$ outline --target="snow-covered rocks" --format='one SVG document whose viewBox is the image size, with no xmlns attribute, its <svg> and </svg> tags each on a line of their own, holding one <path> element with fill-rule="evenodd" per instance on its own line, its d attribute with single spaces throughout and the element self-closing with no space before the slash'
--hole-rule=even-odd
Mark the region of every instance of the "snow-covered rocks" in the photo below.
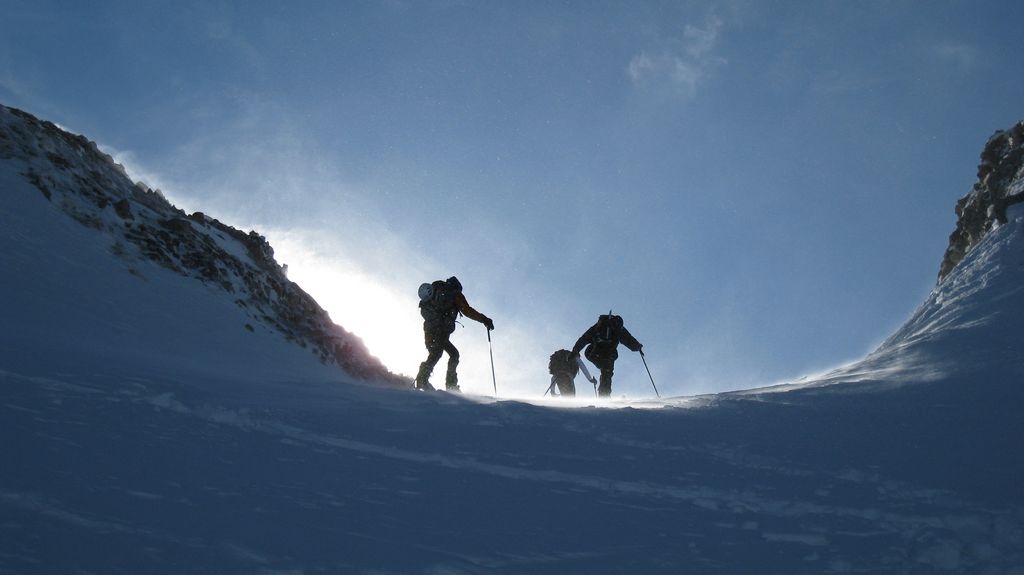
<svg viewBox="0 0 1024 575">
<path fill-rule="evenodd" d="M 1008 206 L 1024 201 L 1024 120 L 1007 130 L 996 132 L 988 142 L 982 154 L 978 170 L 978 180 L 971 191 L 957 202 L 956 209 L 958 220 L 956 228 L 952 234 L 939 271 L 939 281 L 943 280 L 974 246 L 993 228 L 1007 222 L 1006 213 Z"/>
<path fill-rule="evenodd" d="M 334 364 L 358 378 L 406 385 L 406 379 L 390 373 L 381 362 L 369 354 L 362 340 L 333 323 L 316 301 L 285 276 L 285 268 L 276 262 L 273 250 L 265 238 L 253 230 L 247 234 L 198 212 L 190 215 L 170 204 L 160 191 L 131 181 L 122 167 L 90 141 L 19 110 L 0 106 L 0 162 L 5 162 L 44 196 L 53 206 L 84 225 L 100 232 L 109 244 L 110 252 L 128 262 L 152 261 L 169 270 L 217 288 L 250 316 L 252 324 L 263 324 L 299 346 L 313 351 L 322 362 Z M 137 265 L 132 273 L 143 274 Z"/>
</svg>

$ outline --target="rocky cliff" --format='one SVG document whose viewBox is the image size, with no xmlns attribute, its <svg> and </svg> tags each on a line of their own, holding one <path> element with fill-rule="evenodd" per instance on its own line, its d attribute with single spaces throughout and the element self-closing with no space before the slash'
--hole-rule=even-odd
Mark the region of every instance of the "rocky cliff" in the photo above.
<svg viewBox="0 0 1024 575">
<path fill-rule="evenodd" d="M 130 262 L 148 261 L 221 290 L 253 320 L 245 329 L 259 323 L 282 334 L 288 340 L 316 354 L 323 363 L 335 364 L 347 373 L 360 379 L 403 385 L 409 384 L 407 379 L 393 374 L 367 350 L 361 339 L 332 322 L 325 310 L 296 284 L 287 279 L 284 267 L 278 264 L 267 240 L 255 231 L 244 233 L 202 213 L 187 214 L 169 203 L 160 192 L 130 180 L 125 170 L 83 136 L 75 135 L 20 110 L 0 105 L 0 161 L 17 163 L 19 172 L 55 207 L 82 224 L 108 236 L 113 254 Z M 144 274 L 138 266 L 132 266 L 133 273 Z"/>
<path fill-rule="evenodd" d="M 1009 206 L 1024 201 L 1024 120 L 1007 130 L 996 132 L 990 139 L 984 149 L 978 169 L 978 179 L 971 191 L 957 202 L 956 209 L 958 220 L 955 231 L 951 234 L 949 244 L 942 261 L 938 278 L 940 283 L 966 255 L 989 231 L 1006 222 L 1006 211 Z"/>
</svg>

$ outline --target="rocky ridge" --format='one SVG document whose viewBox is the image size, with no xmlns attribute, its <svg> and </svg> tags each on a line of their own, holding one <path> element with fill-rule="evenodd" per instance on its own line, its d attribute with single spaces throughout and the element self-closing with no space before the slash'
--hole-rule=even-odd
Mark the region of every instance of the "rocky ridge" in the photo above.
<svg viewBox="0 0 1024 575">
<path fill-rule="evenodd" d="M 187 214 L 167 201 L 160 192 L 131 181 L 125 169 L 85 137 L 71 133 L 20 110 L 0 105 L 0 161 L 20 163 L 19 171 L 50 203 L 82 224 L 109 236 L 112 253 L 131 262 L 146 260 L 224 291 L 253 321 L 243 327 L 252 331 L 257 323 L 282 334 L 288 340 L 315 353 L 323 363 L 334 364 L 358 379 L 408 386 L 408 379 L 394 374 L 369 353 L 361 339 L 334 323 L 316 301 L 285 275 L 285 267 L 278 264 L 268 241 L 255 231 L 244 233 L 200 212 Z M 141 276 L 143 272 L 133 265 L 132 272 Z"/>
<path fill-rule="evenodd" d="M 958 219 L 954 232 L 950 235 L 949 244 L 943 258 L 938 276 L 940 283 L 965 256 L 967 252 L 980 242 L 988 232 L 1007 222 L 1007 207 L 1024 201 L 1024 120 L 1007 130 L 997 131 L 987 143 L 981 155 L 977 176 L 978 180 L 970 192 L 958 201 L 955 209 Z"/>
</svg>

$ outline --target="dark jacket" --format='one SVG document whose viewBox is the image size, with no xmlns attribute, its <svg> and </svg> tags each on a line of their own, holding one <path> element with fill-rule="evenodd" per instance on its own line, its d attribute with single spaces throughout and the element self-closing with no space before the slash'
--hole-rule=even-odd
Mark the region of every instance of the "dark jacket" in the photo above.
<svg viewBox="0 0 1024 575">
<path fill-rule="evenodd" d="M 489 329 L 493 329 L 493 322 L 486 316 L 470 306 L 462 291 L 462 286 L 455 278 L 451 278 L 447 281 L 437 281 L 432 284 L 434 292 L 430 298 L 421 301 L 419 305 L 424 322 L 424 331 L 435 334 L 445 333 L 449 334 L 453 332 L 459 315 L 463 315 L 484 324 Z"/>
<path fill-rule="evenodd" d="M 588 358 L 600 358 L 613 361 L 618 357 L 617 346 L 621 343 L 634 352 L 641 351 L 642 345 L 629 332 L 624 326 L 620 316 L 612 315 L 604 315 L 599 317 L 598 321 L 585 332 L 577 341 L 572 350 L 573 354 L 579 354 L 583 348 L 589 346 L 586 354 Z"/>
</svg>

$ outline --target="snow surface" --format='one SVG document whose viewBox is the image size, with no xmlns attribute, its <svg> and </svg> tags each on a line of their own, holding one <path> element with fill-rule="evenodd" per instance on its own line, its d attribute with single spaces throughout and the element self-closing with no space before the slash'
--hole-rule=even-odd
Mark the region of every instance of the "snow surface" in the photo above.
<svg viewBox="0 0 1024 575">
<path fill-rule="evenodd" d="M 1024 575 L 1024 435 L 1020 292 L 1024 283 L 1024 213 L 1020 210 L 978 245 L 896 334 L 861 362 L 791 385 L 724 395 L 634 402 L 504 401 L 356 384 L 271 330 L 244 328 L 249 319 L 223 292 L 162 268 L 113 257 L 111 239 L 63 214 L 7 162 L 0 161 L 0 454 L 0 573 L 539 573 L 982 573 Z"/>
</svg>

